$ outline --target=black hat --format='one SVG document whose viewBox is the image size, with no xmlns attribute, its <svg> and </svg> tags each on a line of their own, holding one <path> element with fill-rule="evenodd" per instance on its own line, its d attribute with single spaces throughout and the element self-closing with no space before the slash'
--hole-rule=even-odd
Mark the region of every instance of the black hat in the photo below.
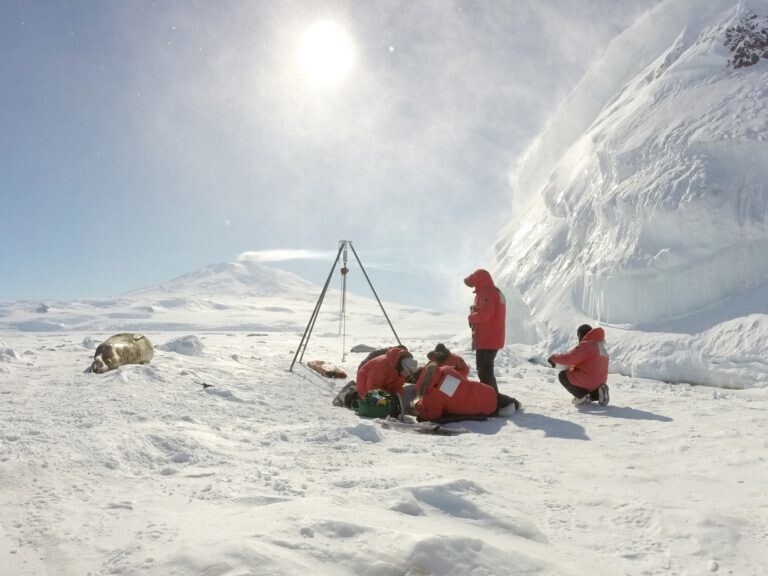
<svg viewBox="0 0 768 576">
<path fill-rule="evenodd" d="M 447 360 L 448 356 L 450 355 L 450 351 L 447 348 L 442 342 L 436 345 L 434 352 L 435 357 L 439 362 L 443 362 Z"/>
<path fill-rule="evenodd" d="M 583 324 L 578 327 L 577 332 L 578 340 L 581 341 L 587 333 L 591 331 L 592 327 L 588 324 Z"/>
</svg>

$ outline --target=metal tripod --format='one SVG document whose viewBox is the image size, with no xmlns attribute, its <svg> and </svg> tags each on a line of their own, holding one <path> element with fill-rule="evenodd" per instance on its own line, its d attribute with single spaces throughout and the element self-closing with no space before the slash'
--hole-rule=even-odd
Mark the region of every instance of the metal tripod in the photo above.
<svg viewBox="0 0 768 576">
<path fill-rule="evenodd" d="M 347 247 L 351 250 L 387 321 L 397 341 L 398 345 L 402 344 L 359 258 L 353 246 L 351 241 L 345 240 L 339 241 L 339 248 L 338 252 L 318 300 L 315 306 L 289 369 L 291 372 L 297 359 L 302 362 L 304 353 L 324 298 L 340 256 L 344 253 L 344 264 L 341 272 L 343 277 L 342 310 L 342 315 L 346 306 L 346 274 L 348 270 L 346 266 Z"/>
</svg>

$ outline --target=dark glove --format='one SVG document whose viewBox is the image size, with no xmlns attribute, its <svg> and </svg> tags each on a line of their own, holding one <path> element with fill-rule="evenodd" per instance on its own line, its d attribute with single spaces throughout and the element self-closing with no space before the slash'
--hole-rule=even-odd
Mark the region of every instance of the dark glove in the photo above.
<svg viewBox="0 0 768 576">
<path fill-rule="evenodd" d="M 551 355 L 547 360 L 547 361 L 553 369 L 554 368 L 556 367 L 556 363 L 553 360 Z"/>
</svg>

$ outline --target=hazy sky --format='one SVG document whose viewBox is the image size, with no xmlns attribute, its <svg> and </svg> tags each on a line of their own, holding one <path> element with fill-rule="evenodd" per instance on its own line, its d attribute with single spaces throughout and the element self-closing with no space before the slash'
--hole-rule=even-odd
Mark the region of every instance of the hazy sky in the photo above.
<svg viewBox="0 0 768 576">
<path fill-rule="evenodd" d="M 271 262 L 322 284 L 341 240 L 351 239 L 382 299 L 437 307 L 464 289 L 460 279 L 477 267 L 489 267 L 492 245 L 511 208 L 508 178 L 517 160 L 570 89 L 618 32 L 658 0 L 517 0 L 486 2 L 390 0 L 365 2 L 255 1 L 98 1 L 40 2 L 0 0 L 0 300 L 108 297 L 164 281 L 215 262 L 234 261 L 241 252 L 297 250 L 317 252 L 320 259 Z M 313 34 L 305 34 L 318 20 L 332 23 Z"/>
</svg>

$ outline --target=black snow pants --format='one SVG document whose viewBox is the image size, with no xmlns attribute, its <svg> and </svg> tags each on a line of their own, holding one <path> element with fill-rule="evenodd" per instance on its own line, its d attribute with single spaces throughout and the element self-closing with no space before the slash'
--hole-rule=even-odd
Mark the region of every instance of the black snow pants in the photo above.
<svg viewBox="0 0 768 576">
<path fill-rule="evenodd" d="M 476 368 L 479 381 L 491 386 L 498 392 L 498 388 L 494 372 L 494 363 L 498 350 L 478 349 L 476 352 Z"/>
<path fill-rule="evenodd" d="M 591 400 L 598 401 L 599 397 L 599 393 L 598 390 L 590 392 L 580 387 L 574 385 L 569 382 L 567 375 L 568 370 L 563 370 L 558 373 L 558 378 L 563 387 L 575 397 L 580 398 L 589 393 Z"/>
</svg>

